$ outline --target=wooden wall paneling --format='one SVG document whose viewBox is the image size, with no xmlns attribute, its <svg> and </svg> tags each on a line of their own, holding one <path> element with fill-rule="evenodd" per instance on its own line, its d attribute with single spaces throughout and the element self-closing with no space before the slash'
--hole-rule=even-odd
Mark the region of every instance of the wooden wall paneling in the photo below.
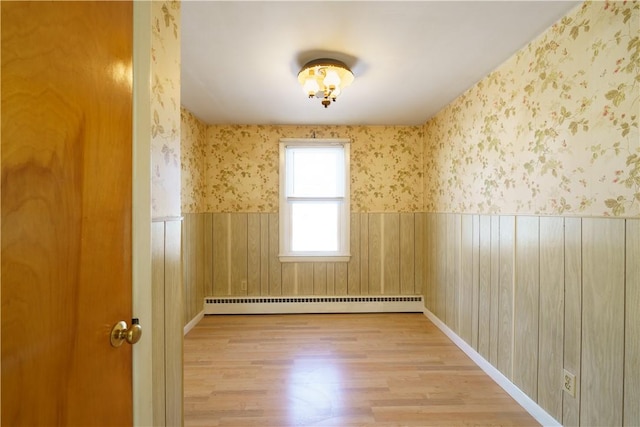
<svg viewBox="0 0 640 427">
<path fill-rule="evenodd" d="M 515 220 L 515 216 L 501 216 L 499 227 L 499 300 L 498 305 L 499 309 L 498 328 L 498 356 L 497 367 L 507 378 L 512 379 L 512 356 L 514 335 L 513 330 L 514 326 L 513 309 L 514 281 L 514 258 Z"/>
<path fill-rule="evenodd" d="M 327 295 L 327 263 L 323 262 L 319 262 L 317 263 L 313 263 L 313 295 Z"/>
<path fill-rule="evenodd" d="M 196 299 L 197 297 L 199 261 L 198 256 L 198 221 L 197 214 L 187 214 L 181 225 L 184 229 L 187 235 L 183 237 L 183 252 L 187 254 L 185 263 L 183 295 L 184 306 L 186 306 L 186 312 L 185 323 L 188 322 L 197 315 Z"/>
<path fill-rule="evenodd" d="M 360 250 L 360 274 L 359 278 L 360 282 L 360 291 L 361 295 L 366 295 L 370 293 L 369 288 L 369 214 L 363 212 L 360 216 L 360 242 L 359 246 Z"/>
<path fill-rule="evenodd" d="M 204 213 L 204 224 L 204 297 L 214 295 L 213 290 L 213 239 L 212 230 L 213 226 L 212 215 L 211 213 Z"/>
<path fill-rule="evenodd" d="M 580 425 L 581 357 L 581 332 L 582 294 L 582 223 L 580 218 L 565 218 L 564 243 L 564 268 L 565 296 L 564 301 L 563 368 L 576 376 L 576 391 L 575 398 L 563 392 L 563 399 L 562 424 L 568 426 Z"/>
<path fill-rule="evenodd" d="M 493 366 L 497 366 L 499 333 L 499 268 L 499 231 L 500 217 L 495 215 L 491 217 L 490 258 L 490 296 L 489 353 L 489 361 Z"/>
<path fill-rule="evenodd" d="M 460 315 L 461 317 L 460 308 L 461 280 L 462 275 L 460 261 L 461 263 L 462 223 L 462 216 L 459 214 L 454 214 L 454 234 L 453 238 L 454 246 L 453 258 L 454 268 L 453 272 L 454 294 L 454 306 L 455 332 L 459 334 Z"/>
<path fill-rule="evenodd" d="M 414 213 L 400 213 L 400 253 L 399 257 L 400 265 L 400 294 L 407 295 L 415 295 L 415 282 L 416 248 L 415 227 L 416 221 Z"/>
<path fill-rule="evenodd" d="M 252 296 L 257 296 L 261 295 L 261 252 L 262 248 L 261 241 L 261 214 L 257 213 L 248 213 L 247 216 L 247 295 Z"/>
<path fill-rule="evenodd" d="M 231 295 L 230 289 L 229 262 L 230 248 L 229 237 L 229 218 L 230 214 L 226 213 L 213 213 L 212 218 L 213 242 L 213 278 L 214 296 L 221 296 Z"/>
<path fill-rule="evenodd" d="M 562 420 L 562 399 L 563 343 L 564 301 L 564 219 L 560 217 L 540 217 L 540 289 L 539 312 L 539 337 L 538 388 L 537 403 L 557 420 Z"/>
<path fill-rule="evenodd" d="M 481 215 L 479 223 L 480 229 L 479 244 L 480 242 L 479 253 L 479 303 L 478 338 L 478 352 L 487 360 L 489 360 L 490 331 L 491 289 L 491 217 L 486 215 Z"/>
<path fill-rule="evenodd" d="M 298 295 L 314 295 L 314 263 L 310 262 L 302 262 L 297 264 L 297 277 Z"/>
<path fill-rule="evenodd" d="M 194 230 L 195 235 L 193 237 L 195 241 L 195 274 L 196 278 L 195 283 L 195 287 L 192 287 L 192 293 L 190 297 L 189 303 L 191 307 L 191 314 L 193 318 L 199 314 L 204 309 L 205 265 L 205 223 L 203 214 L 192 214 L 192 219 L 195 224 Z"/>
<path fill-rule="evenodd" d="M 248 241 L 247 231 L 248 231 L 247 225 L 248 217 L 246 213 L 233 213 L 230 217 L 230 273 L 231 295 L 247 295 L 247 289 L 242 289 L 243 282 L 247 280 Z"/>
<path fill-rule="evenodd" d="M 460 266 L 461 244 L 461 214 L 449 214 L 447 220 L 448 248 L 447 271 L 448 282 L 447 293 L 447 311 L 448 323 L 453 331 L 459 335 L 460 313 L 460 299 L 461 277 Z"/>
<path fill-rule="evenodd" d="M 455 214 L 449 213 L 444 215 L 446 231 L 444 236 L 445 240 L 445 256 L 446 258 L 444 266 L 445 300 L 445 318 L 443 319 L 450 329 L 457 333 L 456 314 L 456 299 L 454 278 L 456 267 L 454 257 L 456 247 L 455 242 Z"/>
<path fill-rule="evenodd" d="M 327 295 L 336 295 L 335 288 L 335 267 L 336 263 L 331 262 L 326 264 L 326 291 Z"/>
<path fill-rule="evenodd" d="M 435 233 L 435 228 L 436 214 L 432 213 L 428 213 L 426 216 L 426 236 L 425 259 L 426 267 L 425 265 L 426 278 L 423 290 L 425 305 L 426 308 L 435 315 L 435 294 L 434 290 L 435 276 L 435 263 L 437 240 Z"/>
<path fill-rule="evenodd" d="M 278 213 L 270 213 L 268 216 L 268 233 L 269 245 L 268 247 L 269 267 L 268 271 L 269 289 L 268 295 L 276 296 L 277 295 L 282 295 L 282 270 L 279 258 L 279 220 Z"/>
<path fill-rule="evenodd" d="M 434 266 L 436 270 L 436 285 L 435 303 L 437 315 L 444 323 L 446 320 L 446 306 L 447 284 L 447 252 L 448 248 L 447 223 L 447 214 L 437 214 L 436 225 L 437 229 L 436 262 Z"/>
<path fill-rule="evenodd" d="M 369 289 L 369 294 L 378 295 L 382 293 L 382 239 L 383 237 L 381 232 L 382 222 L 382 214 L 378 213 L 371 213 L 369 216 L 368 238 L 369 246 L 368 256 L 369 272 L 368 276 L 369 282 L 368 291 Z"/>
<path fill-rule="evenodd" d="M 583 296 L 582 317 L 582 364 L 581 369 L 582 385 L 581 390 L 580 421 L 582 425 L 621 425 L 623 408 L 624 362 L 624 343 L 625 241 L 625 221 L 621 219 L 583 218 L 582 223 Z"/>
<path fill-rule="evenodd" d="M 269 214 L 265 213 L 261 213 L 260 216 L 260 295 L 265 296 L 270 295 L 269 288 Z"/>
<path fill-rule="evenodd" d="M 152 362 L 154 367 L 152 371 L 152 377 L 153 389 L 149 391 L 152 393 L 154 425 L 165 426 L 165 392 L 165 347 L 164 318 L 165 276 L 165 221 L 152 221 L 151 240 L 152 262 L 152 325 L 163 325 L 152 328 L 151 333 L 153 344 Z M 185 323 L 187 306 L 183 305 L 181 317 L 179 323 L 182 327 Z"/>
<path fill-rule="evenodd" d="M 426 227 L 426 213 L 415 213 L 414 218 L 415 223 L 414 226 L 415 251 L 414 262 L 414 294 L 419 295 L 423 293 L 423 288 L 426 277 L 426 245 L 427 232 Z"/>
<path fill-rule="evenodd" d="M 423 273 L 423 279 L 421 292 L 423 296 L 424 307 L 431 310 L 430 285 L 430 268 L 431 258 L 430 260 L 431 253 L 430 249 L 432 245 L 430 221 L 432 215 L 429 213 L 421 213 L 424 223 L 424 247 L 423 245 L 424 252 L 422 260 L 423 260 L 423 265 L 422 269 Z"/>
<path fill-rule="evenodd" d="M 281 273 L 281 277 L 282 295 L 298 295 L 297 283 L 296 279 L 297 273 L 296 271 L 297 267 L 297 263 L 290 262 L 282 263 Z"/>
<path fill-rule="evenodd" d="M 180 308 L 183 304 L 182 297 L 181 230 L 181 220 L 166 221 L 165 248 L 165 288 L 164 305 L 165 361 L 166 402 L 165 406 L 166 414 L 166 426 L 182 425 L 183 419 L 183 361 L 183 338 L 184 334 L 182 320 L 182 314 Z"/>
<path fill-rule="evenodd" d="M 400 215 L 397 213 L 387 213 L 383 215 L 383 254 L 382 258 L 383 270 L 383 293 L 387 295 L 396 295 L 400 293 Z"/>
<path fill-rule="evenodd" d="M 514 316 L 515 322 L 514 331 L 513 382 L 523 391 L 534 400 L 537 396 L 538 337 L 539 311 L 539 217 L 519 216 L 516 218 L 515 261 Z"/>
<path fill-rule="evenodd" d="M 183 301 L 186 301 L 183 305 L 183 325 L 189 322 L 191 318 L 190 305 L 188 304 L 192 281 L 191 276 L 193 275 L 195 268 L 191 266 L 190 262 L 192 258 L 190 251 L 190 243 L 194 241 L 190 237 L 192 236 L 190 214 L 185 214 L 182 226 L 185 229 L 182 235 L 183 241 L 183 254 L 182 254 L 184 266 L 183 273 L 183 281 L 184 285 L 183 290 Z"/>
<path fill-rule="evenodd" d="M 348 295 L 348 263 L 344 262 L 335 263 L 335 295 Z"/>
<path fill-rule="evenodd" d="M 437 316 L 437 302 L 438 260 L 439 239 L 438 228 L 438 218 L 439 214 L 435 213 L 430 213 L 429 218 L 427 223 L 429 230 L 430 241 L 428 247 L 429 254 L 428 255 L 428 275 L 429 279 L 428 300 L 430 303 L 430 311 Z"/>
<path fill-rule="evenodd" d="M 473 291 L 472 298 L 472 347 L 478 352 L 479 324 L 480 300 L 480 219 L 480 215 L 473 215 L 472 220 L 472 260 L 473 280 L 472 287 Z"/>
<path fill-rule="evenodd" d="M 348 265 L 348 294 L 355 295 L 360 295 L 360 219 L 362 215 L 358 213 L 351 213 L 350 234 L 350 246 L 351 256 Z"/>
<path fill-rule="evenodd" d="M 624 386 L 624 403 L 623 426 L 640 426 L 640 219 L 626 219 L 626 290 L 625 349 Z"/>
<path fill-rule="evenodd" d="M 471 345 L 472 329 L 473 277 L 473 251 L 472 247 L 473 235 L 473 215 L 461 215 L 461 240 L 460 279 L 461 283 L 460 292 L 460 312 L 459 335 L 467 344 Z"/>
<path fill-rule="evenodd" d="M 189 283 L 190 281 L 188 276 L 192 271 L 189 267 L 189 258 L 188 241 L 188 237 L 190 234 L 188 229 L 190 222 L 187 214 L 186 213 L 182 226 L 184 227 L 183 238 L 183 262 L 185 267 L 183 271 L 183 276 L 184 289 L 183 287 L 184 296 L 183 300 L 188 302 Z M 184 304 L 183 309 L 183 320 L 185 324 L 189 321 L 190 315 L 189 310 L 190 308 L 188 304 Z"/>
</svg>

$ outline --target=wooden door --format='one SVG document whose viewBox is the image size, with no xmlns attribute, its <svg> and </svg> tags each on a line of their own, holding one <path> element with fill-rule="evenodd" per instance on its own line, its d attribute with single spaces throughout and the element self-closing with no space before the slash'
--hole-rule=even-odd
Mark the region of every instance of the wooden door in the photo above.
<svg viewBox="0 0 640 427">
<path fill-rule="evenodd" d="M 132 139 L 132 2 L 13 2 L 1 1 L 1 116 L 1 416 L 3 425 L 132 425 L 132 346 L 112 347 L 109 340 L 111 326 L 120 320 L 131 321 L 131 159 Z"/>
</svg>

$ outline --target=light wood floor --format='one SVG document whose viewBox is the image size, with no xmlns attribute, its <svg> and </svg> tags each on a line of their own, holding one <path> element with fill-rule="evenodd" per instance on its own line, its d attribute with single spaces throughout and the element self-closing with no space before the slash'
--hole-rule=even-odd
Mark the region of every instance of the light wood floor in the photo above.
<svg viewBox="0 0 640 427">
<path fill-rule="evenodd" d="M 184 339 L 185 426 L 341 426 L 529 426 L 539 424 L 482 371 L 422 314 L 325 314 L 319 315 L 206 316 Z"/>
</svg>

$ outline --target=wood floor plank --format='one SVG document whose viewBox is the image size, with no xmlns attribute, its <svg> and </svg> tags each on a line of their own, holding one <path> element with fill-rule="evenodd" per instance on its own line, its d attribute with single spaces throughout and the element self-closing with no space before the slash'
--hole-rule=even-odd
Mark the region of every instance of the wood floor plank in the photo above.
<svg viewBox="0 0 640 427">
<path fill-rule="evenodd" d="M 534 426 L 537 422 L 482 371 L 438 329 L 421 314 L 377 313 L 373 314 L 207 316 L 184 338 L 185 426 L 454 426 L 467 425 Z"/>
</svg>

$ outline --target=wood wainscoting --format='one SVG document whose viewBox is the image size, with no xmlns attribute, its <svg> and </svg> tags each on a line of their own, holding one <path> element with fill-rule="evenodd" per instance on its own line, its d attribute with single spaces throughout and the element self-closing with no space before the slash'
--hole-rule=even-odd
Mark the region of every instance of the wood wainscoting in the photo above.
<svg viewBox="0 0 640 427">
<path fill-rule="evenodd" d="M 150 391 L 153 395 L 153 416 L 154 426 L 181 426 L 183 421 L 183 312 L 181 270 L 181 238 L 182 218 L 155 219 L 152 223 L 152 286 L 153 346 L 153 387 Z"/>
<path fill-rule="evenodd" d="M 279 242 L 278 213 L 201 213 L 197 214 L 185 214 L 183 230 L 185 301 L 185 324 L 202 312 L 204 296 L 214 296 L 377 295 L 420 295 L 422 291 L 425 244 L 424 235 L 425 213 L 351 213 L 351 259 L 348 263 L 324 262 L 281 263 L 278 258 Z"/>
<path fill-rule="evenodd" d="M 548 413 L 564 425 L 640 425 L 640 276 L 640 219 L 628 219 L 442 214 L 428 214 L 426 224 L 428 247 L 426 258 L 425 304 L 430 311 Z M 576 376 L 576 397 L 563 392 L 563 369 Z"/>
</svg>

